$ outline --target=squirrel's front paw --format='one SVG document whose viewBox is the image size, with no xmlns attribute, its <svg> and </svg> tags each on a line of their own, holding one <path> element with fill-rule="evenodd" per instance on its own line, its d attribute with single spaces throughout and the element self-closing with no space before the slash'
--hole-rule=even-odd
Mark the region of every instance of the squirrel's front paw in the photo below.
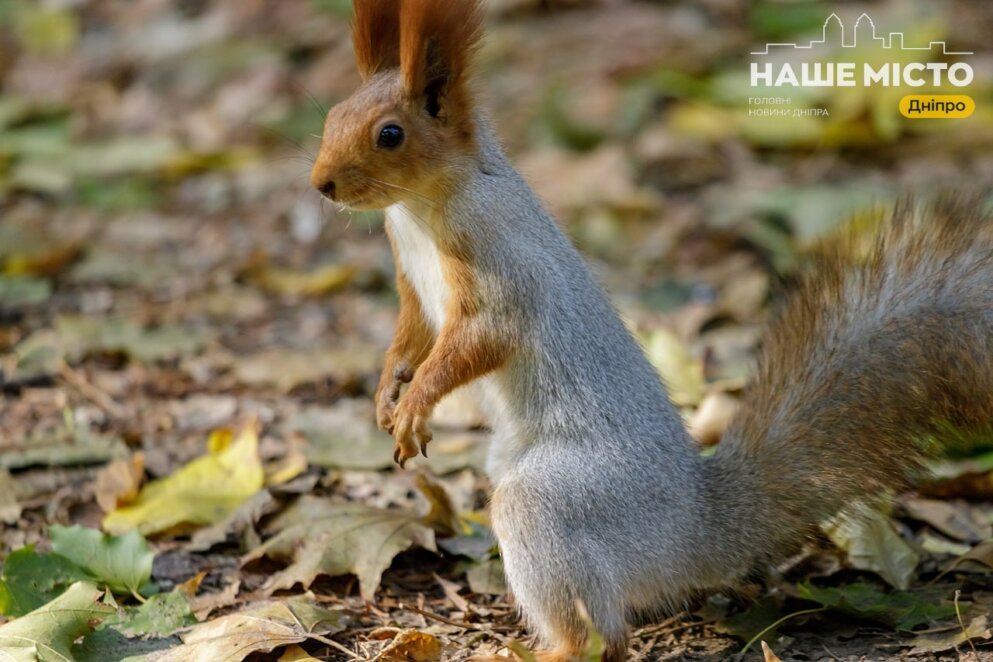
<svg viewBox="0 0 993 662">
<path fill-rule="evenodd" d="M 427 445 L 432 439 L 432 434 L 428 425 L 428 420 L 430 416 L 430 409 L 416 408 L 408 405 L 408 401 L 406 398 L 396 406 L 392 416 L 393 427 L 392 431 L 395 441 L 394 461 L 403 468 L 406 461 L 414 457 L 420 452 L 427 458 Z"/>
<path fill-rule="evenodd" d="M 410 382 L 412 378 L 412 370 L 406 362 L 396 364 L 393 368 L 388 367 L 384 369 L 375 397 L 377 425 L 381 430 L 392 433 L 394 422 L 394 414 L 399 398 L 402 384 Z"/>
<path fill-rule="evenodd" d="M 376 419 L 379 429 L 391 433 L 394 425 L 394 415 L 399 396 L 400 386 L 399 381 L 394 385 L 387 385 L 378 389 L 375 399 L 376 405 Z"/>
</svg>

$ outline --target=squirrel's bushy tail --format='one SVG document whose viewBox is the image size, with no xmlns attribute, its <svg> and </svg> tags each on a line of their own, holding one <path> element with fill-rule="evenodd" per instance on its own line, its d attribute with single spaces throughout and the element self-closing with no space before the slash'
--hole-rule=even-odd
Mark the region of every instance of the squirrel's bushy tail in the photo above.
<svg viewBox="0 0 993 662">
<path fill-rule="evenodd" d="M 851 502 L 904 486 L 917 476 L 946 432 L 972 433 L 988 430 L 993 420 L 993 218 L 984 210 L 981 197 L 949 196 L 929 205 L 902 202 L 879 232 L 872 248 L 859 254 L 855 241 L 823 251 L 771 327 L 760 356 L 757 376 L 715 457 L 725 479 L 744 469 L 738 476 L 769 502 L 756 505 L 764 524 L 755 531 L 763 537 L 759 548 L 776 549 L 798 539 L 808 528 Z"/>
</svg>

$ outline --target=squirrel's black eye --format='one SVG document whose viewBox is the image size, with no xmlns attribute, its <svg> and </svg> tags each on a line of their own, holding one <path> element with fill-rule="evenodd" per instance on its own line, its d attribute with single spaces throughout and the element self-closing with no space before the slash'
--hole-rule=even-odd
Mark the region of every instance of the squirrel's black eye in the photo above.
<svg viewBox="0 0 993 662">
<path fill-rule="evenodd" d="M 377 146 L 383 148 L 390 149 L 394 149 L 398 147 L 403 143 L 404 137 L 404 130 L 399 126 L 391 124 L 383 127 L 380 132 L 377 141 Z"/>
</svg>

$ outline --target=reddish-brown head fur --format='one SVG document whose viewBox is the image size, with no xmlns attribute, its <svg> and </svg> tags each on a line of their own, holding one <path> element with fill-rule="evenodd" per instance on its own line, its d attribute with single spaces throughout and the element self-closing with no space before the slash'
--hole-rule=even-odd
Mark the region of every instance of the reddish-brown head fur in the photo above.
<svg viewBox="0 0 993 662">
<path fill-rule="evenodd" d="M 481 35 L 482 13 L 479 0 L 355 0 L 353 31 L 356 59 L 364 84 L 353 96 L 331 109 L 327 118 L 321 148 L 311 176 L 312 184 L 329 197 L 348 206 L 363 209 L 382 208 L 401 200 L 437 200 L 474 152 L 474 116 L 469 76 L 472 55 Z"/>
</svg>

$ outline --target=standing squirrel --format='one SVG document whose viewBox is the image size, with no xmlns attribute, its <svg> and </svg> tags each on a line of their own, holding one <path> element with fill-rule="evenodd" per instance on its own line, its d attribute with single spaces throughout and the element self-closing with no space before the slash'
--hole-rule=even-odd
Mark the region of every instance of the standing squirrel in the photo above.
<svg viewBox="0 0 993 662">
<path fill-rule="evenodd" d="M 494 431 L 486 466 L 493 485 L 491 514 L 510 587 L 533 634 L 551 649 L 537 656 L 545 662 L 562 662 L 582 651 L 588 636 L 580 602 L 606 643 L 605 662 L 625 659 L 628 617 L 678 608 L 701 591 L 726 587 L 793 551 L 816 524 L 850 503 L 908 483 L 930 455 L 926 442 L 940 424 L 970 429 L 993 422 L 993 227 L 975 205 L 951 202 L 923 213 L 917 206 L 900 207 L 865 260 L 830 254 L 803 281 L 764 342 L 756 379 L 714 455 L 702 457 L 654 370 L 578 254 L 503 153 L 471 91 L 470 62 L 481 35 L 482 9 L 479 0 L 355 0 L 353 36 L 362 87 L 330 111 L 311 180 L 321 194 L 351 209 L 384 209 L 397 268 L 400 314 L 376 396 L 378 424 L 394 435 L 399 465 L 427 449 L 431 408 L 449 391 L 474 381 Z"/>
</svg>

